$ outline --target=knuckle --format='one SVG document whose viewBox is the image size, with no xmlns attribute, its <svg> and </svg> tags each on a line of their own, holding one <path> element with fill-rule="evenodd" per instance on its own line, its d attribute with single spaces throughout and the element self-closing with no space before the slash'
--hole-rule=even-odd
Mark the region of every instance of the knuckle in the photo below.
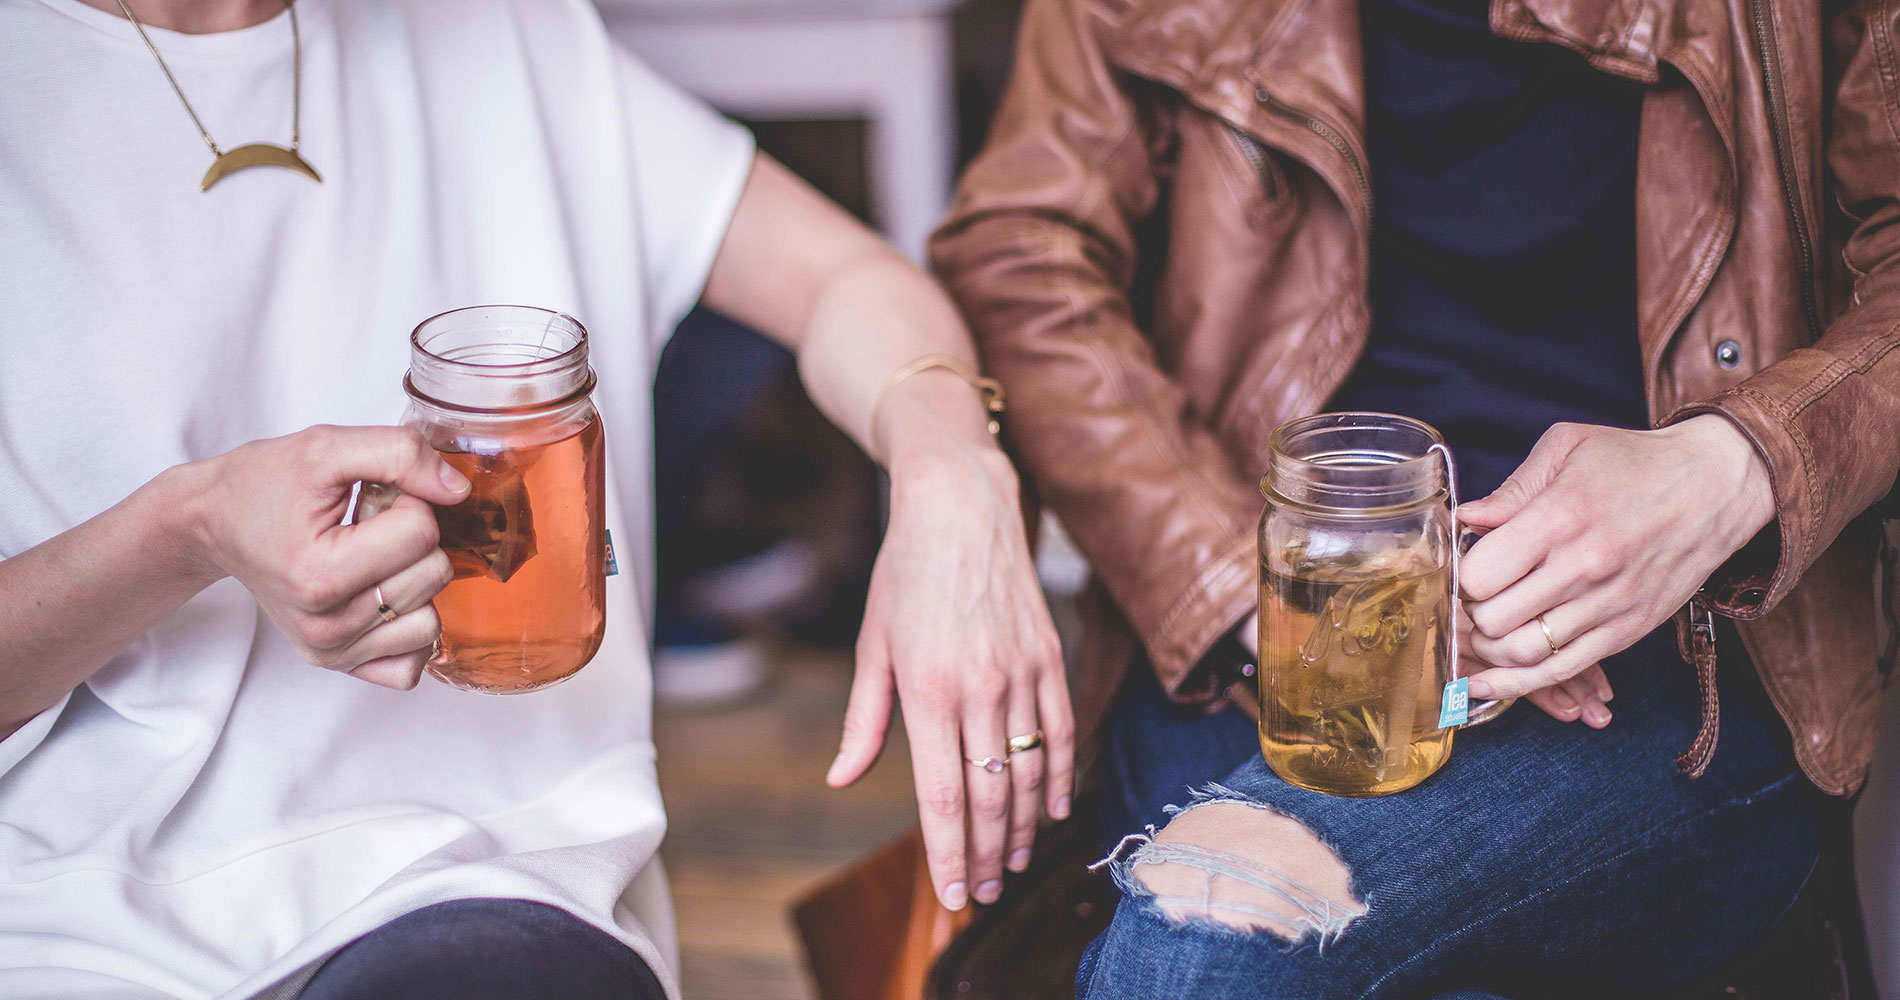
<svg viewBox="0 0 1900 1000">
<path fill-rule="evenodd" d="M 991 781 L 983 784 L 972 790 L 970 796 L 970 808 L 973 815 L 985 819 L 994 819 L 1002 817 L 1007 812 L 1009 800 L 1009 791 L 1007 785 L 1000 781 Z"/>
<path fill-rule="evenodd" d="M 972 703 L 985 707 L 994 707 L 1002 704 L 1010 687 L 1011 681 L 1007 671 L 992 664 L 987 664 L 972 671 L 969 678 L 968 697 Z"/>
<path fill-rule="evenodd" d="M 1491 604 L 1487 602 L 1474 605 L 1468 610 L 1474 630 L 1480 635 L 1488 639 L 1495 640 L 1502 639 L 1509 631 L 1501 628 L 1502 622 L 1501 612 Z"/>
<path fill-rule="evenodd" d="M 307 610 L 318 610 L 330 608 L 341 599 L 340 588 L 329 570 L 306 559 L 294 572 L 290 583 L 291 595 L 298 605 Z"/>
<path fill-rule="evenodd" d="M 315 449 L 327 447 L 333 444 L 341 433 L 341 428 L 335 425 L 325 424 L 315 424 L 293 435 L 299 442 L 306 447 Z"/>
<path fill-rule="evenodd" d="M 1574 558 L 1579 571 L 1584 578 L 1594 581 L 1599 581 L 1607 579 L 1615 574 L 1618 568 L 1618 562 L 1604 548 L 1593 547 L 1580 551 Z"/>
<path fill-rule="evenodd" d="M 916 680 L 908 699 L 931 714 L 943 714 L 956 704 L 956 685 L 954 677 L 938 672 L 930 672 Z"/>
<path fill-rule="evenodd" d="M 961 820 L 964 806 L 961 788 L 948 783 L 939 783 L 928 788 L 920 798 L 920 805 L 931 816 L 946 820 Z"/>
<path fill-rule="evenodd" d="M 342 620 L 335 616 L 322 616 L 305 619 L 299 626 L 299 638 L 306 647 L 316 652 L 327 653 L 338 650 L 348 645 L 354 637 L 354 629 L 348 628 Z"/>
<path fill-rule="evenodd" d="M 406 691 L 412 690 L 418 685 L 427 660 L 427 655 L 421 651 L 404 656 L 399 661 L 405 670 L 398 689 Z"/>
<path fill-rule="evenodd" d="M 344 659 L 341 649 L 333 648 L 316 648 L 304 643 L 305 647 L 302 652 L 306 661 L 317 667 L 325 669 L 336 669 L 344 665 Z"/>
<path fill-rule="evenodd" d="M 1525 665 L 1521 660 L 1519 648 L 1512 642 L 1503 640 L 1481 637 L 1475 638 L 1472 644 L 1473 651 L 1488 665 L 1502 667 L 1520 667 Z"/>
<path fill-rule="evenodd" d="M 1495 595 L 1498 588 L 1493 579 L 1492 561 L 1480 548 L 1466 559 L 1460 569 L 1460 588 L 1467 599 L 1474 605 Z"/>
<path fill-rule="evenodd" d="M 399 449 L 402 456 L 414 460 L 420 460 L 434 455 L 422 433 L 413 427 L 403 426 L 396 428 L 395 447 Z"/>
<path fill-rule="evenodd" d="M 432 603 L 424 605 L 412 612 L 418 634 L 424 644 L 432 643 L 434 639 L 441 631 L 441 624 L 438 611 Z"/>
<path fill-rule="evenodd" d="M 426 507 L 413 510 L 410 516 L 410 524 L 406 527 L 413 549 L 420 553 L 426 553 L 430 550 L 437 548 L 440 542 L 440 528 L 432 510 Z"/>
<path fill-rule="evenodd" d="M 425 569 L 425 580 L 428 597 L 432 598 L 448 586 L 454 580 L 454 567 L 449 557 L 445 551 L 438 549 L 424 557 Z"/>
<path fill-rule="evenodd" d="M 954 881 L 962 877 L 965 867 L 965 857 L 961 852 L 944 848 L 933 848 L 928 851 L 929 867 L 947 880 Z"/>
<path fill-rule="evenodd" d="M 1519 635 L 1508 641 L 1505 645 L 1507 665 L 1518 667 L 1531 667 L 1541 662 L 1548 657 L 1549 652 L 1547 644 L 1540 634 L 1534 637 Z"/>
<path fill-rule="evenodd" d="M 842 736 L 846 742 L 867 740 L 874 735 L 874 729 L 869 719 L 859 712 L 847 711 L 842 724 Z"/>
<path fill-rule="evenodd" d="M 296 436 L 306 465 L 313 466 L 335 454 L 342 444 L 343 430 L 339 426 L 320 424 L 311 426 Z"/>
<path fill-rule="evenodd" d="M 1039 789 L 1043 782 L 1045 769 L 1039 753 L 1032 753 L 1025 756 L 1018 756 L 1012 764 L 1011 770 L 1015 772 L 1014 776 L 1016 784 L 1026 789 Z"/>
</svg>

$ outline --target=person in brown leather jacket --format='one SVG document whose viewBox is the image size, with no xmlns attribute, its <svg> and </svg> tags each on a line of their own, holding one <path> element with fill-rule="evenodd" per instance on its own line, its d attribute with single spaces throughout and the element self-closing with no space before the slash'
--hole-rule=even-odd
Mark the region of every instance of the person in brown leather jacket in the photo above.
<svg viewBox="0 0 1900 1000">
<path fill-rule="evenodd" d="M 1900 11 L 1869 1 L 1838 10 L 1809 0 L 1029 0 L 1006 103 L 932 247 L 934 263 L 972 323 L 987 368 L 1006 385 L 1018 457 L 1096 571 L 1076 720 L 1096 745 L 1123 904 L 1082 965 L 1078 992 L 1095 996 L 1508 996 L 1644 992 L 1701 977 L 1761 939 L 1813 870 L 1821 795 L 1850 796 L 1864 779 L 1889 652 L 1879 648 L 1876 579 L 1900 454 Z M 1529 696 L 1546 714 L 1518 710 L 1461 736 L 1449 764 L 1419 787 L 1387 798 L 1341 799 L 1297 789 L 1267 771 L 1254 740 L 1250 684 L 1261 476 L 1274 428 L 1305 413 L 1392 409 L 1438 425 L 1460 458 L 1464 524 L 1489 530 L 1462 563 L 1472 697 Z"/>
</svg>

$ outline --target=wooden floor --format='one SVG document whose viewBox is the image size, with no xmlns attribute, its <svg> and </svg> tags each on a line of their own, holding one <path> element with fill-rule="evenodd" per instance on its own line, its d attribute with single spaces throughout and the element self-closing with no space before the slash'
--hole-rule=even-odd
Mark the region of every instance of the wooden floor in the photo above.
<svg viewBox="0 0 1900 1000">
<path fill-rule="evenodd" d="M 792 650 L 780 653 L 774 685 L 763 695 L 737 708 L 693 713 L 659 713 L 656 719 L 659 774 L 671 825 L 662 853 L 672 883 L 681 939 L 686 1000 L 816 1000 L 789 915 L 791 901 L 836 870 L 908 829 L 916 820 L 908 756 L 899 724 L 880 764 L 856 787 L 842 791 L 827 789 L 822 778 L 835 753 L 849 685 L 848 656 Z"/>
</svg>

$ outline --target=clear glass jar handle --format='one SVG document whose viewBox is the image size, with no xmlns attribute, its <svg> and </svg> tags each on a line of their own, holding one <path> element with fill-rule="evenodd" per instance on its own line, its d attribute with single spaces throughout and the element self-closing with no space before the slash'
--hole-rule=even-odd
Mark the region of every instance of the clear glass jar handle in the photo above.
<svg viewBox="0 0 1900 1000">
<path fill-rule="evenodd" d="M 1461 667 L 1457 607 L 1461 597 L 1459 577 L 1463 553 L 1482 533 L 1462 531 L 1457 520 L 1459 501 L 1455 460 L 1449 447 L 1443 441 L 1430 445 L 1427 453 L 1438 453 L 1444 462 L 1451 520 L 1452 544 L 1451 548 L 1450 617 L 1446 631 L 1448 636 L 1449 675 L 1452 680 L 1459 679 Z M 1465 728 L 1476 726 L 1495 719 L 1511 706 L 1516 699 L 1492 699 L 1470 705 Z"/>
</svg>

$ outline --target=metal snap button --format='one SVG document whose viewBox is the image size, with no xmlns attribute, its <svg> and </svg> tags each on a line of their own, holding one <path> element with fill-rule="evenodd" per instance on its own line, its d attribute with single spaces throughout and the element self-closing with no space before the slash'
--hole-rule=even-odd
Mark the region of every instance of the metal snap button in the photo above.
<svg viewBox="0 0 1900 1000">
<path fill-rule="evenodd" d="M 1264 104 L 1269 104 L 1273 102 L 1273 98 L 1267 88 L 1263 85 L 1257 85 L 1254 91 L 1254 96 L 1257 102 Z"/>
<path fill-rule="evenodd" d="M 1738 342 L 1728 339 L 1720 342 L 1715 347 L 1714 356 L 1716 362 L 1723 370 L 1734 370 L 1742 363 L 1742 349 Z"/>
</svg>

